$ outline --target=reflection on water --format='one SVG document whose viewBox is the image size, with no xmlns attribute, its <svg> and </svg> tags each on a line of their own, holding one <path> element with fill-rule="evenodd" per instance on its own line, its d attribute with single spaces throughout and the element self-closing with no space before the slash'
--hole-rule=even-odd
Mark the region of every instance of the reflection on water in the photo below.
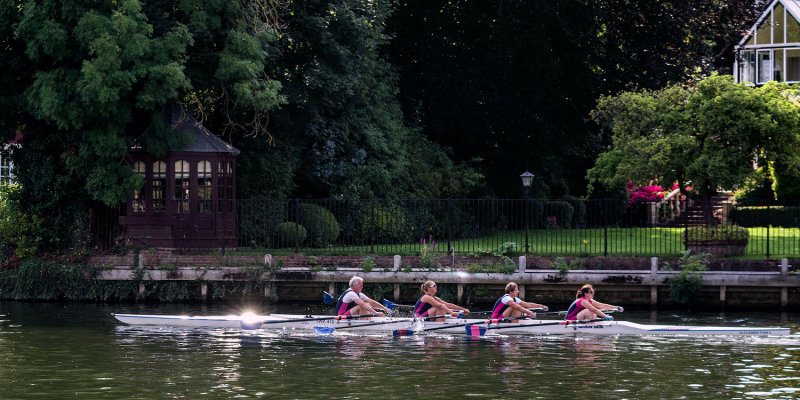
<svg viewBox="0 0 800 400">
<path fill-rule="evenodd" d="M 312 333 L 210 329 L 188 329 L 122 326 L 109 317 L 110 312 L 225 314 L 231 310 L 211 307 L 182 310 L 176 307 L 151 306 L 64 305 L 0 302 L 0 397 L 40 399 L 87 398 L 193 399 L 197 398 L 342 399 L 475 398 L 591 398 L 595 399 L 698 398 L 790 399 L 800 396 L 800 334 L 785 337 L 683 337 L 591 336 L 489 337 L 474 339 L 454 335 L 393 337 L 367 335 L 343 331 L 330 336 L 317 336 Z M 692 314 L 669 312 L 656 314 L 625 312 L 625 319 L 637 322 L 710 325 L 789 326 L 797 330 L 797 314 L 763 313 Z M 275 312 L 320 313 L 301 304 L 269 310 Z"/>
</svg>

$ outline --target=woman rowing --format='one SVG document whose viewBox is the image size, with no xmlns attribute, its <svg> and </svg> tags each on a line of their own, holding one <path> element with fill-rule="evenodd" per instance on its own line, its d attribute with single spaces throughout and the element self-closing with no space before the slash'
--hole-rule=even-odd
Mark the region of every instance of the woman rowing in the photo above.
<svg viewBox="0 0 800 400">
<path fill-rule="evenodd" d="M 536 314 L 528 308 L 539 308 L 547 312 L 548 307 L 540 304 L 522 301 L 518 296 L 519 292 L 519 288 L 517 284 L 513 282 L 509 282 L 505 288 L 505 294 L 496 301 L 492 313 L 492 319 L 509 318 L 517 318 L 525 314 L 529 315 L 531 318 L 535 318 Z M 518 319 L 513 322 L 519 322 Z"/>
<path fill-rule="evenodd" d="M 437 286 L 435 282 L 429 280 L 423 283 L 420 289 L 423 294 L 418 300 L 413 308 L 415 317 L 443 316 L 442 318 L 437 318 L 432 321 L 439 322 L 444 321 L 444 316 L 448 315 L 457 317 L 460 310 L 466 314 L 470 313 L 469 309 L 464 308 L 451 303 L 445 302 L 436 296 L 437 290 Z"/>
<path fill-rule="evenodd" d="M 568 320 L 585 320 L 601 318 L 613 321 L 613 317 L 607 315 L 601 311 L 606 310 L 623 311 L 622 307 L 601 303 L 594 300 L 594 290 L 591 284 L 584 284 L 576 294 L 576 299 L 569 307 L 565 319 Z"/>
<path fill-rule="evenodd" d="M 378 302 L 371 299 L 362 293 L 363 287 L 363 278 L 354 275 L 349 282 L 349 289 L 342 293 L 338 299 L 336 307 L 336 311 L 337 315 L 363 315 L 374 314 L 376 309 L 381 309 L 387 316 L 391 311 Z"/>
</svg>

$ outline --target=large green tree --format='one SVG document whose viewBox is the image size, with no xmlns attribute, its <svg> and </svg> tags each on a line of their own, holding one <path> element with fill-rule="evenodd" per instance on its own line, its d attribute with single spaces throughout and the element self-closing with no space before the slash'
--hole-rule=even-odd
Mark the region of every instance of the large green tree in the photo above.
<svg viewBox="0 0 800 400">
<path fill-rule="evenodd" d="M 266 113 L 282 101 L 278 92 L 280 85 L 263 73 L 272 44 L 277 38 L 269 1 L 236 2 L 216 1 L 151 1 L 123 0 L 112 2 L 46 0 L 32 1 L 3 0 L 1 4 L 0 37 L 3 66 L 8 68 L 1 77 L 5 90 L 0 102 L 4 108 L 0 129 L 9 139 L 19 132 L 23 135 L 22 148 L 14 153 L 17 179 L 21 187 L 15 193 L 25 211 L 40 218 L 47 234 L 42 242 L 55 248 L 71 246 L 67 238 L 84 221 L 91 200 L 114 206 L 125 200 L 141 181 L 124 162 L 128 146 L 153 122 L 158 129 L 141 138 L 147 149 L 157 154 L 166 151 L 170 135 L 160 122 L 161 111 L 170 101 L 182 101 L 197 105 L 199 110 L 221 110 L 233 122 L 240 121 L 243 113 L 254 123 L 239 130 L 247 134 L 262 134 Z M 233 131 L 244 124 L 229 123 Z"/>
<path fill-rule="evenodd" d="M 693 85 L 675 85 L 659 90 L 625 92 L 615 96 L 602 97 L 591 116 L 612 133 L 612 144 L 608 150 L 600 154 L 594 167 L 587 172 L 590 182 L 608 190 L 621 189 L 627 181 L 644 183 L 655 180 L 667 184 L 678 182 L 682 189 L 703 198 L 708 198 L 721 189 L 732 189 L 743 184 L 748 177 L 754 174 L 753 162 L 766 163 L 772 160 L 797 159 L 800 154 L 800 101 L 800 88 L 772 82 L 759 87 L 743 84 L 734 84 L 731 76 L 720 76 L 715 74 Z"/>
</svg>

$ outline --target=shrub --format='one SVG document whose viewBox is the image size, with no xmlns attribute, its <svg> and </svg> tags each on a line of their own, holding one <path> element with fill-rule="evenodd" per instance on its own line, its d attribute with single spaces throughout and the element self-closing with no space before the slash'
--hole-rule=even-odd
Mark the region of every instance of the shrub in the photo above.
<svg viewBox="0 0 800 400">
<path fill-rule="evenodd" d="M 762 206 L 737 206 L 732 209 L 730 216 L 732 222 L 740 226 L 746 227 L 767 226 L 794 227 L 800 226 L 800 207 L 788 206 L 774 206 L 770 207 Z"/>
<path fill-rule="evenodd" d="M 272 247 L 272 240 L 277 233 L 277 226 L 287 220 L 287 207 L 284 200 L 279 200 L 260 198 L 249 200 L 238 200 L 237 207 L 238 228 L 240 240 L 244 241 L 247 246 L 268 247 Z"/>
<path fill-rule="evenodd" d="M 681 236 L 682 241 L 687 241 L 687 233 L 689 242 L 718 241 L 737 241 L 741 240 L 746 241 L 749 239 L 749 233 L 746 228 L 734 225 L 722 225 L 712 227 L 702 226 L 690 227 L 682 231 Z"/>
<path fill-rule="evenodd" d="M 305 227 L 312 246 L 319 247 L 324 247 L 333 244 L 339 236 L 340 230 L 340 226 L 334 215 L 330 211 L 323 207 L 315 204 L 306 203 L 298 204 L 298 223 Z"/>
<path fill-rule="evenodd" d="M 675 303 L 685 304 L 695 298 L 700 292 L 702 288 L 702 278 L 698 273 L 707 269 L 709 254 L 700 254 L 690 255 L 690 251 L 684 251 L 676 266 L 680 268 L 679 273 L 669 278 L 668 281 L 670 285 L 670 296 Z M 665 264 L 665 270 L 671 270 L 669 264 Z"/>
<path fill-rule="evenodd" d="M 9 198 L 9 194 L 16 189 L 12 186 L 3 186 L 0 195 L 0 243 L 3 247 L 2 252 L 4 254 L 8 253 L 8 250 L 13 250 L 15 254 L 18 258 L 24 258 L 36 254 L 41 237 L 40 232 L 42 228 L 42 222 L 40 218 L 35 215 L 27 215 L 21 211 L 20 206 Z"/>
<path fill-rule="evenodd" d="M 572 220 L 574 213 L 574 209 L 572 205 L 565 201 L 552 201 L 545 204 L 543 221 L 544 221 L 546 227 L 551 227 L 568 228 L 572 226 Z"/>
<path fill-rule="evenodd" d="M 291 246 L 297 243 L 303 243 L 307 237 L 307 231 L 303 226 L 293 222 L 283 222 L 285 223 L 278 224 L 276 230 L 276 234 L 278 245 L 287 246 Z"/>
<path fill-rule="evenodd" d="M 374 202 L 369 202 L 361 206 L 357 216 L 358 225 L 355 232 L 360 232 L 360 242 L 366 243 L 373 239 L 378 243 L 393 243 L 405 239 L 406 230 L 406 216 L 404 210 L 398 207 L 393 206 L 389 206 Z"/>
</svg>

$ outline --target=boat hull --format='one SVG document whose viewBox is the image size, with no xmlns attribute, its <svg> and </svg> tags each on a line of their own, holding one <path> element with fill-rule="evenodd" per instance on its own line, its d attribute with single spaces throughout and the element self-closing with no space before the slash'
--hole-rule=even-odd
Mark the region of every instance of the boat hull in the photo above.
<svg viewBox="0 0 800 400">
<path fill-rule="evenodd" d="M 236 316 L 189 316 L 165 315 L 114 314 L 115 319 L 126 324 L 135 325 L 166 326 L 200 328 L 227 328 L 251 330 L 256 329 L 290 329 L 311 330 L 315 328 L 333 328 L 337 331 L 350 331 L 382 333 L 390 333 L 396 330 L 411 330 L 418 334 L 424 333 L 431 328 L 431 333 L 466 334 L 466 324 L 483 323 L 478 326 L 487 327 L 483 319 L 449 319 L 445 322 L 422 322 L 407 318 L 374 318 L 370 320 L 345 320 L 323 319 L 330 316 L 307 316 L 287 314 Z M 602 335 L 713 336 L 785 336 L 791 333 L 789 328 L 656 325 L 647 325 L 624 321 L 605 321 L 564 325 L 563 321 L 545 320 L 523 320 L 518 323 L 489 324 L 485 334 L 520 335 L 573 335 L 577 334 Z"/>
</svg>

